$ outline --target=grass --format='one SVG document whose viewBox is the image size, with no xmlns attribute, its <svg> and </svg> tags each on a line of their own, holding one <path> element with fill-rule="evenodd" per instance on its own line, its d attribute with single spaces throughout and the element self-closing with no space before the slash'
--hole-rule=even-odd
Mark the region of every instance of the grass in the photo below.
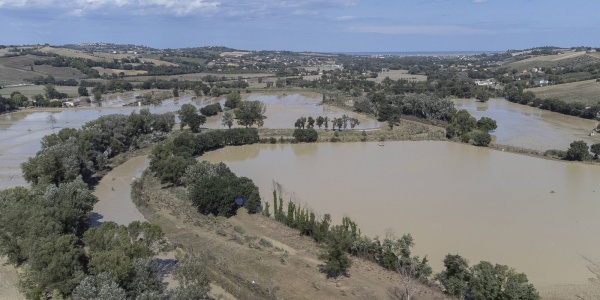
<svg viewBox="0 0 600 300">
<path fill-rule="evenodd" d="M 81 79 L 87 76 L 75 68 L 61 67 L 54 67 L 47 65 L 34 65 L 34 61 L 37 59 L 45 59 L 41 57 L 30 55 L 25 55 L 23 56 L 5 58 L 0 58 L 0 85 L 4 86 L 12 84 L 26 83 L 25 79 L 29 79 L 38 76 L 42 76 L 53 75 L 57 80 L 70 79 Z M 31 67 L 33 64 L 33 71 L 31 71 Z"/>
<path fill-rule="evenodd" d="M 591 64 L 600 62 L 599 57 L 589 55 L 584 52 L 569 52 L 562 54 L 556 55 L 538 56 L 514 62 L 503 66 L 512 69 L 516 69 L 520 71 L 533 68 L 552 67 L 563 67 L 568 68 L 572 67 L 575 68 Z"/>
<path fill-rule="evenodd" d="M 29 85 L 25 86 L 21 86 L 9 87 L 0 89 L 0 94 L 4 96 L 10 96 L 11 92 L 17 91 L 30 98 L 38 94 L 44 95 L 44 86 L 40 85 Z M 70 98 L 78 97 L 78 86 L 55 86 L 56 90 L 62 93 L 67 93 Z"/>
<path fill-rule="evenodd" d="M 114 74 L 118 75 L 119 73 L 123 72 L 125 76 L 131 76 L 143 74 L 145 74 L 148 72 L 145 70 L 130 70 L 112 69 L 108 69 L 100 67 L 95 67 L 92 69 L 96 69 L 99 73 L 100 74 L 105 74 L 103 73 L 110 74 Z"/>
<path fill-rule="evenodd" d="M 545 99 L 548 98 L 554 98 L 562 100 L 566 102 L 580 102 L 589 105 L 599 104 L 600 100 L 600 83 L 595 80 L 587 80 L 585 81 L 581 81 L 563 84 L 528 89 L 527 91 L 531 91 L 535 93 L 537 97 Z"/>
</svg>

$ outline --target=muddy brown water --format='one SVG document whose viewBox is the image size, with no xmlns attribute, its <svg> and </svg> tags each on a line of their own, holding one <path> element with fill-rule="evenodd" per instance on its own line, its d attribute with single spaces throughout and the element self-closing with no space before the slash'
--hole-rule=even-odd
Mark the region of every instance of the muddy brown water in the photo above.
<svg viewBox="0 0 600 300">
<path fill-rule="evenodd" d="M 526 273 L 531 281 L 537 285 L 580 284 L 592 276 L 582 255 L 600 261 L 600 170 L 598 166 L 547 160 L 449 142 L 386 142 L 384 147 L 372 143 L 276 145 L 253 145 L 226 148 L 206 154 L 200 158 L 214 162 L 223 161 L 239 176 L 246 176 L 254 180 L 266 201 L 271 201 L 273 179 L 286 189 L 286 200 L 291 198 L 320 213 L 330 213 L 338 222 L 345 214 L 357 221 L 364 234 L 371 236 L 384 236 L 390 230 L 399 235 L 410 232 L 415 240 L 415 255 L 427 255 L 435 272 L 441 271 L 443 257 L 449 253 L 462 255 L 473 264 L 485 260 L 508 265 Z"/>
<path fill-rule="evenodd" d="M 139 107 L 109 107 L 106 103 L 104 107 L 92 108 L 81 108 L 45 111 L 33 111 L 24 110 L 10 114 L 0 115 L 0 189 L 22 185 L 27 185 L 21 174 L 20 164 L 26 161 L 28 157 L 34 156 L 40 148 L 40 141 L 43 136 L 57 132 L 63 128 L 79 128 L 87 122 L 104 115 L 115 114 L 129 114 L 140 111 Z M 358 116 L 338 108 L 319 105 L 321 99 L 294 94 L 286 95 L 255 95 L 248 95 L 247 100 L 256 100 L 263 101 L 267 106 L 264 128 L 293 128 L 295 120 L 302 116 L 319 116 L 340 117 L 344 114 L 358 117 L 361 122 L 359 129 L 378 127 L 379 123 L 373 119 Z M 182 104 L 192 103 L 199 108 L 216 101 L 224 103 L 224 98 L 210 98 L 200 97 L 194 100 L 190 95 L 176 100 L 166 100 L 159 106 L 141 107 L 149 109 L 153 113 L 161 113 L 178 111 Z M 220 118 L 213 118 L 203 127 L 212 128 L 225 128 L 221 125 Z M 54 115 L 56 122 L 54 130 L 48 121 L 50 115 Z M 107 103 L 119 104 L 120 102 L 111 102 L 107 100 Z"/>
<path fill-rule="evenodd" d="M 591 132 L 597 126 L 598 121 L 565 115 L 524 105 L 512 103 L 504 99 L 491 99 L 485 103 L 477 102 L 472 99 L 456 99 L 455 103 L 457 109 L 465 109 L 478 119 L 482 117 L 489 117 L 497 121 L 498 128 L 494 133 L 497 143 L 544 151 L 550 149 L 568 150 L 571 141 L 582 140 L 589 144 L 600 143 L 600 133 L 590 137 Z"/>
</svg>

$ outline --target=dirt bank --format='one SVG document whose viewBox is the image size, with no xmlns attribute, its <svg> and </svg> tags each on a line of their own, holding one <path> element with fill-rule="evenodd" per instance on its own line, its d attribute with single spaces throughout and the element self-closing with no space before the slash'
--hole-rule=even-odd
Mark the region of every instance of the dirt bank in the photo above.
<svg viewBox="0 0 600 300">
<path fill-rule="evenodd" d="M 12 265 L 8 264 L 5 257 L 0 257 L 0 300 L 18 300 L 25 299 L 21 294 L 19 290 L 19 280 L 18 275 L 16 269 Z"/>
<path fill-rule="evenodd" d="M 145 182 L 144 196 L 147 201 L 140 208 L 146 219 L 161 226 L 169 239 L 177 246 L 200 255 L 206 263 L 206 269 L 212 281 L 239 299 L 338 299 L 342 297 L 350 299 L 390 299 L 390 293 L 401 286 L 400 280 L 397 274 L 384 270 L 376 264 L 353 258 L 353 265 L 350 271 L 350 276 L 337 279 L 327 279 L 318 269 L 322 262 L 317 258 L 322 249 L 309 238 L 300 236 L 297 231 L 286 227 L 270 218 L 259 215 L 249 215 L 242 208 L 237 215 L 228 219 L 200 215 L 187 201 L 173 196 L 177 194 L 186 197 L 183 189 L 168 190 L 160 189 L 160 185 L 153 179 Z M 444 299 L 443 295 L 434 289 L 422 286 L 418 299 Z"/>
</svg>

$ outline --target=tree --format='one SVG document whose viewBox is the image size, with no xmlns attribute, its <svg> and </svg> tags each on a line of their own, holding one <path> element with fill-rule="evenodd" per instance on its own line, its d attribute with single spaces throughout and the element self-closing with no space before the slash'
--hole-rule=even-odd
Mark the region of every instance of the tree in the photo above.
<svg viewBox="0 0 600 300">
<path fill-rule="evenodd" d="M 330 120 L 328 116 L 325 116 L 323 120 L 324 122 L 324 126 L 327 131 L 329 124 L 329 120 Z"/>
<path fill-rule="evenodd" d="M 247 128 L 255 124 L 259 127 L 263 125 L 265 117 L 266 108 L 265 104 L 260 101 L 256 100 L 257 101 L 246 101 L 240 102 L 235 110 L 235 114 L 238 124 Z"/>
<path fill-rule="evenodd" d="M 49 114 L 47 118 L 47 122 L 51 124 L 51 127 L 54 133 L 54 129 L 56 122 L 57 124 L 57 120 L 56 117 L 52 114 Z"/>
<path fill-rule="evenodd" d="M 295 123 L 295 127 L 298 129 L 304 129 L 306 125 L 307 120 L 306 117 L 299 117 Z"/>
<path fill-rule="evenodd" d="M 320 129 L 323 125 L 325 121 L 325 118 L 321 116 L 320 116 L 316 118 L 316 124 L 319 128 Z"/>
<path fill-rule="evenodd" d="M 600 154 L 600 143 L 596 143 L 596 144 L 591 145 L 590 150 L 591 148 L 591 152 L 595 155 L 594 156 L 597 160 Z"/>
<path fill-rule="evenodd" d="M 298 142 L 316 142 L 318 139 L 318 135 L 317 131 L 313 128 L 308 128 L 306 129 L 295 129 L 293 133 L 293 135 L 294 139 Z"/>
<path fill-rule="evenodd" d="M 223 113 L 221 123 L 224 126 L 228 126 L 228 127 L 230 130 L 232 126 L 234 121 L 234 115 L 231 111 L 227 111 Z"/>
<path fill-rule="evenodd" d="M 61 98 L 61 93 L 57 91 L 53 84 L 47 84 L 44 88 L 46 99 L 49 100 L 56 98 Z"/>
<path fill-rule="evenodd" d="M 315 119 L 310 116 L 309 116 L 307 120 L 307 128 L 314 128 L 315 120 Z"/>
<path fill-rule="evenodd" d="M 350 117 L 350 121 L 349 119 L 351 129 L 353 129 L 358 125 L 360 125 L 360 121 L 356 118 L 352 117 L 351 119 Z"/>
<path fill-rule="evenodd" d="M 487 132 L 491 130 L 495 130 L 497 128 L 497 124 L 496 121 L 490 118 L 486 117 L 482 117 L 481 119 L 477 121 L 477 128 L 484 132 Z"/>
<path fill-rule="evenodd" d="M 222 112 L 222 109 L 220 103 L 216 102 L 218 103 L 211 104 L 201 108 L 200 111 L 203 115 L 208 116 L 212 116 L 216 115 L 220 112 Z"/>
<path fill-rule="evenodd" d="M 471 133 L 471 137 L 473 140 L 475 146 L 482 146 L 487 147 L 490 143 L 492 139 L 490 134 L 486 132 L 478 131 L 480 130 L 476 130 Z"/>
<path fill-rule="evenodd" d="M 440 282 L 447 294 L 463 299 L 470 279 L 470 274 L 468 261 L 459 255 L 455 255 L 447 254 L 444 261 L 445 270 L 435 276 L 436 280 Z"/>
<path fill-rule="evenodd" d="M 476 100 L 482 102 L 486 102 L 488 101 L 490 96 L 488 91 L 484 88 L 478 88 L 476 94 Z"/>
<path fill-rule="evenodd" d="M 78 92 L 79 96 L 89 96 L 89 93 L 86 87 L 84 86 L 79 86 L 78 88 Z"/>
<path fill-rule="evenodd" d="M 92 91 L 91 91 L 94 97 L 94 101 L 98 102 L 98 101 L 102 100 L 102 90 L 97 87 L 92 88 Z"/>
<path fill-rule="evenodd" d="M 347 275 L 347 270 L 351 267 L 352 262 L 348 256 L 347 252 L 353 242 L 349 231 L 341 225 L 335 225 L 329 232 L 326 251 L 320 255 L 319 259 L 325 260 L 325 265 L 322 266 L 322 271 L 327 274 L 328 277 L 337 277 L 341 275 Z"/>
<path fill-rule="evenodd" d="M 567 151 L 565 159 L 567 160 L 574 161 L 582 161 L 588 159 L 590 155 L 589 154 L 589 149 L 587 144 L 583 141 L 575 141 L 570 144 L 570 148 Z"/>
<path fill-rule="evenodd" d="M 227 94 L 225 103 L 224 104 L 225 107 L 232 109 L 236 109 L 238 105 L 239 105 L 241 101 L 241 97 L 239 92 L 232 92 L 228 94 Z"/>
<path fill-rule="evenodd" d="M 179 92 L 177 87 L 174 87 L 172 93 L 174 98 L 175 97 L 179 97 Z"/>
<path fill-rule="evenodd" d="M 493 265 L 489 262 L 483 261 L 472 267 L 471 272 L 469 285 L 470 289 L 469 294 L 469 299 L 484 300 L 522 299 L 523 300 L 537 300 L 541 298 L 538 293 L 532 285 L 528 283 L 526 275 L 521 273 L 517 273 L 512 269 L 504 265 Z"/>
<path fill-rule="evenodd" d="M 195 106 L 191 104 L 184 104 L 178 112 L 180 117 L 181 123 L 181 128 L 188 125 L 192 132 L 196 133 L 200 131 L 200 126 L 206 122 L 206 117 L 202 115 L 198 114 L 197 110 Z"/>
<path fill-rule="evenodd" d="M 79 284 L 73 291 L 72 296 L 73 300 L 107 300 L 126 299 L 126 291 L 117 284 L 112 276 L 108 273 L 104 272 L 97 275 L 88 276 L 83 280 Z"/>
<path fill-rule="evenodd" d="M 171 292 L 171 299 L 177 300 L 198 299 L 206 299 L 210 290 L 210 282 L 204 271 L 204 264 L 200 258 L 192 254 L 186 254 L 184 258 L 177 266 L 174 272 L 174 277 L 180 285 Z"/>
</svg>

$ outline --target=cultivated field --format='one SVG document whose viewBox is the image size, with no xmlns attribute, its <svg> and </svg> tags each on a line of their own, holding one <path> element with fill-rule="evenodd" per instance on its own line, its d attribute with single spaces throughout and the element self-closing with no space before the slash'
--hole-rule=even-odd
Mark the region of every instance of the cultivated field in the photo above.
<svg viewBox="0 0 600 300">
<path fill-rule="evenodd" d="M 427 81 L 427 76 L 423 75 L 413 75 L 408 73 L 408 70 L 392 70 L 384 72 L 379 72 L 377 78 L 371 78 L 367 80 L 373 81 L 379 83 L 383 81 L 386 77 L 388 77 L 392 80 L 397 80 L 401 79 L 411 81 Z"/>
<path fill-rule="evenodd" d="M 112 74 L 117 75 L 121 73 L 122 72 L 126 76 L 132 76 L 136 75 L 147 74 L 147 71 L 143 70 L 128 70 L 112 69 L 108 69 L 100 67 L 93 67 L 93 69 L 96 69 L 99 73 L 100 75 L 104 74 L 108 74 L 108 75 Z"/>
<path fill-rule="evenodd" d="M 44 76 L 53 75 L 57 80 L 72 79 L 70 78 L 77 79 L 85 78 L 86 75 L 74 68 L 62 67 L 53 67 L 49 65 L 34 65 L 34 60 L 43 58 L 41 57 L 30 55 L 4 58 L 0 58 L 0 85 L 4 86 L 4 85 L 24 83 L 25 79 L 29 79 L 38 76 Z M 31 70 L 33 65 L 33 71 Z"/>
<path fill-rule="evenodd" d="M 57 54 L 62 56 L 73 57 L 95 60 L 96 61 L 101 61 L 117 59 L 128 58 L 132 58 L 136 56 L 133 54 L 116 54 L 99 52 L 95 53 L 89 53 L 71 49 L 50 47 L 45 47 L 40 49 L 40 51 L 45 52 Z M 146 58 L 140 58 L 140 61 L 145 62 L 151 62 L 157 65 L 168 65 L 175 66 L 177 65 L 169 62 L 154 59 Z"/>
<path fill-rule="evenodd" d="M 568 52 L 563 54 L 542 56 L 538 56 L 522 60 L 508 64 L 504 66 L 512 69 L 516 69 L 520 71 L 533 68 L 552 67 L 577 67 L 595 63 L 600 63 L 600 56 L 596 56 L 588 54 L 585 52 L 582 51 L 578 52 Z"/>
<path fill-rule="evenodd" d="M 600 83 L 595 80 L 585 80 L 587 81 L 582 81 L 563 84 L 540 87 L 529 89 L 526 91 L 531 91 L 535 93 L 537 97 L 545 99 L 548 98 L 556 98 L 568 102 L 581 102 L 587 105 L 592 105 L 600 103 Z"/>
<path fill-rule="evenodd" d="M 11 92 L 17 91 L 26 96 L 30 98 L 38 94 L 44 95 L 44 86 L 40 85 L 27 85 L 23 86 L 16 86 L 0 89 L 0 94 L 5 97 L 10 96 Z M 78 97 L 78 86 L 55 86 L 57 91 L 63 93 L 67 93 L 69 97 Z"/>
</svg>

